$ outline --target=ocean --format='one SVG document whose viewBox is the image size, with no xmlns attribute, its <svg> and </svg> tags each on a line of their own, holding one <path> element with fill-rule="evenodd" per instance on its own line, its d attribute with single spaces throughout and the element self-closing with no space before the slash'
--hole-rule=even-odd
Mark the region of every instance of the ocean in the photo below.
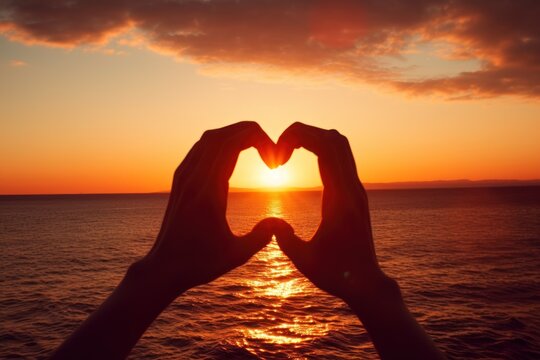
<svg viewBox="0 0 540 360">
<path fill-rule="evenodd" d="M 370 190 L 369 196 L 376 250 L 384 271 L 399 282 L 407 306 L 448 358 L 501 359 L 540 359 L 540 187 L 509 187 L 501 188 L 407 190 Z M 1 196 L 0 201 L 0 359 L 46 358 L 111 292 L 124 275 L 127 267 L 150 249 L 158 232 L 167 201 L 166 194 L 125 195 Z M 299 274 L 273 241 L 246 264 L 210 284 L 190 290 L 175 301 L 149 328 L 130 355 L 132 359 L 242 358 L 265 359 L 327 359 L 378 358 L 375 350 L 361 324 L 343 303 L 317 289 Z M 290 222 L 302 237 L 310 238 L 320 222 L 321 193 L 317 192 L 289 193 L 233 193 L 229 194 L 228 217 L 233 232 L 244 233 L 265 216 L 280 216 Z"/>
</svg>

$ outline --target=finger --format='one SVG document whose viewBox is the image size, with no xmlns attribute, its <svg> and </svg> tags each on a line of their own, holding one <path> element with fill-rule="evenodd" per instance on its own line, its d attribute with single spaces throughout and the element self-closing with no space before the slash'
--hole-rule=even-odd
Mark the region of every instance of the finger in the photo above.
<svg viewBox="0 0 540 360">
<path fill-rule="evenodd" d="M 325 147 L 321 140 L 328 130 L 318 128 L 298 122 L 295 122 L 286 129 L 281 135 L 278 140 L 278 158 L 282 164 L 288 160 L 294 149 L 303 147 L 319 156 L 324 156 Z"/>
<path fill-rule="evenodd" d="M 274 158 L 275 146 L 273 142 L 256 122 L 250 122 L 246 121 L 232 125 L 222 129 L 215 130 L 207 140 L 208 146 L 202 158 L 194 176 L 203 192 L 220 200 L 220 209 L 225 206 L 228 189 L 228 181 L 234 170 L 240 152 L 245 149 L 252 147 L 257 148 L 262 159 L 269 165 L 274 166 L 275 162 Z"/>
<path fill-rule="evenodd" d="M 258 151 L 262 159 L 271 169 L 277 165 L 275 159 L 274 153 L 275 144 L 262 129 L 259 124 L 253 121 L 243 121 L 222 128 L 208 131 L 202 136 L 208 144 L 206 148 L 211 155 L 213 160 L 223 159 L 237 156 L 241 151 L 254 146 Z"/>
<path fill-rule="evenodd" d="M 298 122 L 293 124 L 287 129 L 283 133 L 280 137 L 277 144 L 277 157 L 278 163 L 282 163 L 288 159 L 295 148 L 303 147 L 317 155 L 318 159 L 321 178 L 325 187 L 342 189 L 346 187 L 350 188 L 359 184 L 359 181 L 353 155 L 348 141 L 345 137 L 335 130 L 327 130 L 304 124 Z"/>
<path fill-rule="evenodd" d="M 209 176 L 220 175 L 220 178 L 228 180 L 231 174 L 237 159 L 240 152 L 250 147 L 255 147 L 263 160 L 269 167 L 276 167 L 274 156 L 275 146 L 273 142 L 257 123 L 252 121 L 244 121 L 219 129 L 206 131 L 201 140 L 204 142 L 204 155 L 200 162 L 199 171 Z"/>
<path fill-rule="evenodd" d="M 309 243 L 305 242 L 295 235 L 294 230 L 290 224 L 283 220 L 279 219 L 279 221 L 274 223 L 274 233 L 278 244 L 280 248 L 284 253 L 303 274 L 305 270 L 305 266 L 308 262 L 309 252 Z"/>
<path fill-rule="evenodd" d="M 220 141 L 221 133 L 229 133 L 237 131 L 246 126 L 244 121 L 218 129 L 210 130 L 205 131 L 201 137 L 190 150 L 175 172 L 163 223 L 166 224 L 169 217 L 178 202 L 183 201 L 186 193 L 192 196 L 194 193 L 193 186 L 200 187 L 204 180 L 197 176 L 197 169 L 208 163 L 208 160 L 204 159 L 211 154 L 217 152 L 220 146 Z M 165 231 L 164 226 L 160 233 Z"/>
<path fill-rule="evenodd" d="M 288 160 L 294 148 L 303 147 L 309 151 L 313 152 L 318 157 L 321 179 L 325 187 L 336 187 L 338 183 L 336 178 L 341 172 L 341 161 L 339 161 L 339 156 L 335 152 L 335 145 L 330 138 L 330 131 L 307 125 L 298 122 L 293 124 L 283 132 L 279 139 L 277 144 L 278 150 L 278 157 L 279 161 Z"/>
<path fill-rule="evenodd" d="M 202 144 L 199 139 L 193 146 L 175 171 L 173 180 L 176 182 L 178 181 L 188 173 L 189 175 L 190 170 L 193 166 L 193 165 L 197 163 L 197 159 L 201 157 L 202 153 Z"/>
<path fill-rule="evenodd" d="M 277 166 L 275 156 L 275 144 L 256 122 L 243 122 L 245 124 L 241 130 L 231 133 L 226 134 L 223 143 L 222 148 L 215 160 L 215 172 L 220 181 L 228 181 L 233 171 L 240 152 L 251 147 L 255 147 L 258 151 L 260 156 L 269 168 L 273 168 Z"/>
<path fill-rule="evenodd" d="M 255 225 L 251 232 L 243 236 L 236 237 L 231 248 L 232 253 L 231 255 L 234 260 L 235 266 L 239 266 L 245 263 L 255 254 L 266 246 L 271 241 L 276 223 L 281 219 L 273 218 L 267 218 Z"/>
<path fill-rule="evenodd" d="M 169 218 L 174 210 L 176 204 L 181 198 L 186 178 L 192 172 L 202 155 L 202 145 L 200 140 L 193 145 L 193 146 L 175 171 L 167 205 L 161 228 L 156 241 L 150 251 L 151 253 L 157 245 L 161 236 L 166 230 Z"/>
</svg>

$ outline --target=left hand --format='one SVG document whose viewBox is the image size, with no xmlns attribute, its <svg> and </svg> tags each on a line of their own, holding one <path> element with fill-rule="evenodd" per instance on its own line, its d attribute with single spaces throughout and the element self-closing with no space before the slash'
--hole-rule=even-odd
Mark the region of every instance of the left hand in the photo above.
<svg viewBox="0 0 540 360">
<path fill-rule="evenodd" d="M 269 167 L 275 167 L 274 152 L 275 145 L 257 122 L 241 122 L 218 129 L 206 131 L 190 151 L 175 173 L 168 205 L 160 232 L 153 247 L 143 260 L 133 265 L 151 273 L 151 281 L 160 282 L 173 297 L 193 287 L 210 282 L 231 270 L 243 264 L 271 241 L 274 225 L 282 220 L 271 218 L 260 221 L 247 236 L 235 236 L 231 231 L 226 219 L 226 212 L 229 180 L 241 151 L 252 146 L 257 149 L 261 157 Z"/>
</svg>

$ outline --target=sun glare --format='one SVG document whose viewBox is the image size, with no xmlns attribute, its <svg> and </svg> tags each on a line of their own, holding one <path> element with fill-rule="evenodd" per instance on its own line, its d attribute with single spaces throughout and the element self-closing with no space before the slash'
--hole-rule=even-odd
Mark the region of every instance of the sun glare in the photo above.
<svg viewBox="0 0 540 360">
<path fill-rule="evenodd" d="M 264 186 L 271 187 L 284 187 L 289 180 L 289 174 L 287 170 L 283 167 L 279 167 L 274 169 L 265 168 L 261 173 L 261 182 Z"/>
</svg>

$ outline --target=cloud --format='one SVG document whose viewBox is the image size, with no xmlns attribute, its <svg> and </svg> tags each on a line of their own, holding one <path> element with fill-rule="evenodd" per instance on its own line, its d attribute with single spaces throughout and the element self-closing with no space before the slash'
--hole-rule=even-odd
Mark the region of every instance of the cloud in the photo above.
<svg viewBox="0 0 540 360">
<path fill-rule="evenodd" d="M 9 63 L 10 66 L 15 67 L 24 67 L 28 65 L 27 63 L 21 60 L 16 59 L 12 59 Z"/>
<path fill-rule="evenodd" d="M 201 64 L 224 66 L 229 64 L 310 75 L 322 75 L 344 80 L 385 85 L 410 94 L 437 94 L 454 97 L 483 97 L 509 95 L 539 98 L 540 91 L 540 0 L 415 0 L 406 1 L 384 0 L 136 0 L 131 1 L 109 0 L 0 0 L 0 32 L 14 40 L 27 43 L 69 47 L 91 44 L 106 44 L 116 35 L 129 32 L 137 34 L 137 42 L 144 41 L 150 48 Z M 445 44 L 435 55 L 446 61 L 477 60 L 482 66 L 457 73 L 432 75 L 412 79 L 408 73 L 407 55 L 423 44 Z M 396 58 L 391 67 L 383 59 Z M 395 66 L 400 60 L 404 66 Z"/>
</svg>

